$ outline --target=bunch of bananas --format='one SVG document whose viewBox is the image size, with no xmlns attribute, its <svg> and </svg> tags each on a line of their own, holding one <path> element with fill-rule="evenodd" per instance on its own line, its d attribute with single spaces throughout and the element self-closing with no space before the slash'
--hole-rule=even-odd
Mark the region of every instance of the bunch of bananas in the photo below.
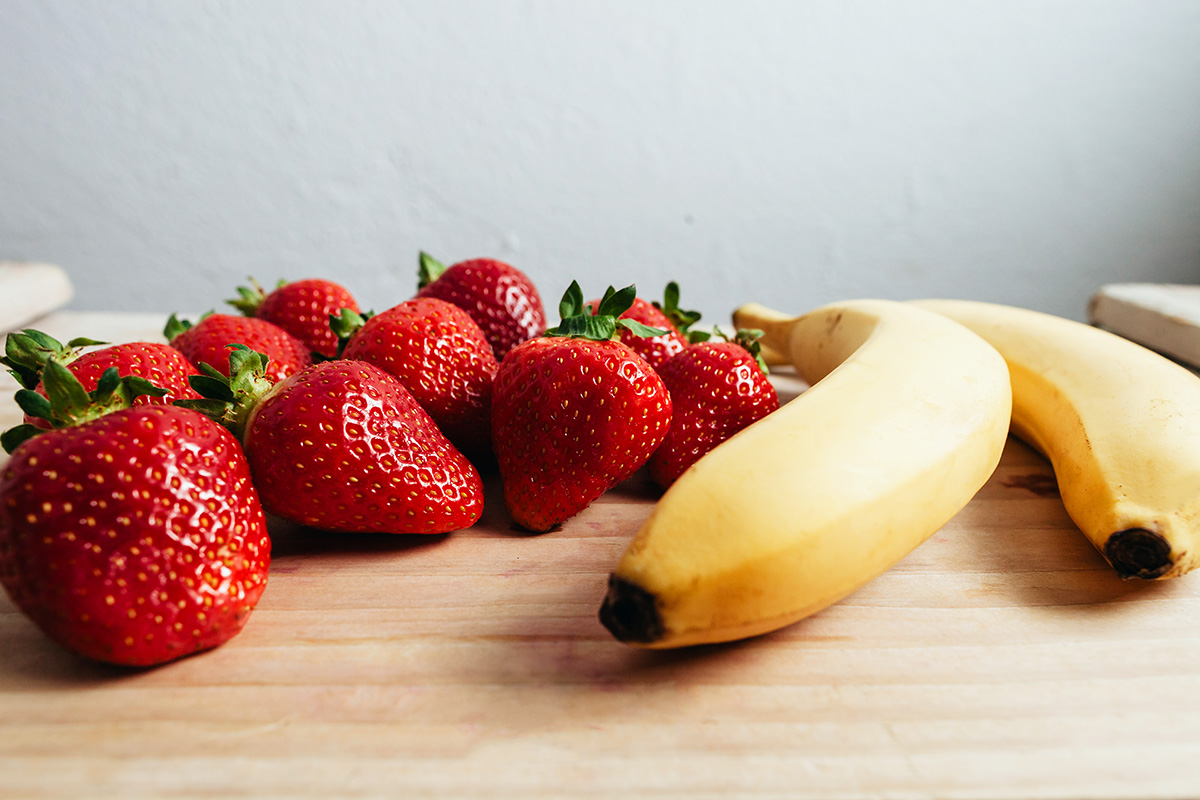
<svg viewBox="0 0 1200 800">
<path fill-rule="evenodd" d="M 931 536 L 970 501 L 996 468 L 1010 430 L 1050 459 L 1067 513 L 1122 577 L 1151 579 L 1178 576 L 1198 565 L 1200 541 L 1200 379 L 1181 366 L 1136 344 L 1091 326 L 1032 311 L 980 302 L 856 300 L 831 304 L 795 318 L 752 303 L 734 312 L 736 327 L 762 329 L 764 349 L 792 364 L 811 389 L 714 449 L 667 490 L 616 566 L 599 616 L 619 640 L 646 647 L 667 648 L 740 639 L 776 630 L 827 607 L 881 574 Z"/>
</svg>

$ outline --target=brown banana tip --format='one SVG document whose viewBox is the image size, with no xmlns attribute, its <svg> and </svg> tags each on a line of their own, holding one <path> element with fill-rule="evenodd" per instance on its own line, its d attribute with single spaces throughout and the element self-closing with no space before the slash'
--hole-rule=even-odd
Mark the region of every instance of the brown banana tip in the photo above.
<svg viewBox="0 0 1200 800">
<path fill-rule="evenodd" d="M 1111 534 L 1104 547 L 1104 554 L 1121 578 L 1131 578 L 1152 579 L 1160 577 L 1173 567 L 1170 545 L 1162 535 L 1143 528 L 1131 528 Z"/>
<path fill-rule="evenodd" d="M 600 621 L 619 641 L 640 644 L 648 644 L 660 640 L 664 634 L 664 628 L 654 595 L 635 583 L 610 575 L 608 591 L 599 613 Z"/>
</svg>

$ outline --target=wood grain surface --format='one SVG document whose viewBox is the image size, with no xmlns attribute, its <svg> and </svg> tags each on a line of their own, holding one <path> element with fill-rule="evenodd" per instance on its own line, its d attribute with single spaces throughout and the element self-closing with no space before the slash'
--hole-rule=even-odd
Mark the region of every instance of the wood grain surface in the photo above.
<svg viewBox="0 0 1200 800">
<path fill-rule="evenodd" d="M 60 308 L 72 299 L 74 292 L 73 286 L 65 271 L 56 265 L 45 263 L 5 261 L 0 260 L 0 332 L 11 330 Z"/>
<path fill-rule="evenodd" d="M 658 496 L 643 475 L 635 476 L 557 530 L 536 537 L 511 528 L 493 475 L 483 520 L 472 529 L 435 537 L 331 534 L 277 523 L 268 589 L 245 630 L 224 647 L 155 669 L 125 670 L 85 662 L 56 647 L 0 597 L 0 797 L 617 797 L 761 798 L 1200 797 L 1200 584 L 1194 576 L 1160 583 L 1122 582 L 1065 517 L 1048 464 L 1020 443 L 1011 440 L 996 474 L 960 514 L 900 564 L 846 600 L 785 630 L 747 642 L 670 652 L 634 650 L 613 640 L 596 619 L 608 572 Z M 59 338 L 85 334 L 109 340 L 158 339 L 163 315 L 88 315 L 59 312 L 38 325 Z M 7 428 L 20 414 L 5 397 L 0 419 Z M 789 396 L 799 385 L 778 374 L 776 382 Z"/>
</svg>

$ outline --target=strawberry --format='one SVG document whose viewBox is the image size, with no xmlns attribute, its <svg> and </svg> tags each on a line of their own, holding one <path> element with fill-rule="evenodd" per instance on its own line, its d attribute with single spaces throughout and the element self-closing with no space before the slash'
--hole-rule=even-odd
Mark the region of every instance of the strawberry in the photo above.
<svg viewBox="0 0 1200 800">
<path fill-rule="evenodd" d="M 16 606 L 52 639 L 84 657 L 123 665 L 152 666 L 224 643 L 242 629 L 265 587 L 271 549 L 266 524 L 241 448 L 228 432 L 196 412 L 173 406 L 144 405 L 105 412 L 104 408 L 140 381 L 136 378 L 118 378 L 116 368 L 107 369 L 90 396 L 65 368 L 51 360 L 44 372 L 49 401 L 29 389 L 18 392 L 18 401 L 27 413 L 46 412 L 57 428 L 45 432 L 27 425 L 5 433 L 3 444 L 13 455 L 0 471 L 0 580 Z"/>
<path fill-rule="evenodd" d="M 560 305 L 561 325 L 512 349 L 502 360 L 493 391 L 493 442 L 508 509 L 515 522 L 532 531 L 544 532 L 582 510 L 611 487 L 629 477 L 646 462 L 667 433 L 671 417 L 671 401 L 663 381 L 644 359 L 616 338 L 618 329 L 629 329 L 652 336 L 663 332 L 620 317 L 636 295 L 635 287 L 606 292 L 593 316 L 585 307 L 578 283 L 572 283 Z"/>
<path fill-rule="evenodd" d="M 251 277 L 251 287 L 238 287 L 239 298 L 226 302 L 247 316 L 265 320 L 280 327 L 297 338 L 310 350 L 328 358 L 336 357 L 339 337 L 330 329 L 330 317 L 338 315 L 344 308 L 358 313 L 359 307 L 350 292 L 340 285 L 324 279 L 307 279 L 289 282 L 282 279 L 272 291 L 267 292 Z"/>
<path fill-rule="evenodd" d="M 669 358 L 682 351 L 689 344 L 686 335 L 689 326 L 700 318 L 699 312 L 678 309 L 679 287 L 674 281 L 667 284 L 663 303 L 651 303 L 635 297 L 630 308 L 621 315 L 621 319 L 630 319 L 649 327 L 663 329 L 663 333 L 656 336 L 644 336 L 626 328 L 620 330 L 620 340 L 640 355 L 656 369 Z M 600 301 L 595 300 L 588 304 L 595 314 Z"/>
<path fill-rule="evenodd" d="M 667 488 L 689 467 L 710 450 L 750 424 L 779 408 L 778 395 L 766 376 L 766 366 L 761 357 L 757 340 L 762 331 L 742 330 L 733 340 L 697 342 L 671 358 L 658 369 L 670 393 L 673 407 L 671 426 L 662 444 L 649 461 L 650 477 L 662 487 Z"/>
<path fill-rule="evenodd" d="M 170 344 L 197 366 L 206 363 L 222 372 L 228 368 L 229 347 L 234 344 L 241 344 L 266 355 L 270 360 L 265 376 L 276 382 L 313 363 L 311 353 L 299 339 L 281 328 L 265 320 L 222 314 L 210 313 L 205 315 L 195 325 L 172 314 L 163 333 Z"/>
<path fill-rule="evenodd" d="M 420 276 L 418 296 L 439 298 L 463 308 L 484 332 L 498 360 L 519 343 L 541 334 L 546 324 L 542 301 L 533 283 L 523 272 L 503 262 L 485 258 L 465 261 L 446 267 L 423 251 L 420 255 Z"/>
<path fill-rule="evenodd" d="M 9 333 L 5 343 L 6 354 L 0 361 L 10 367 L 10 372 L 23 387 L 33 389 L 45 397 L 46 393 L 39 380 L 46 361 L 52 359 L 66 366 L 88 392 L 95 390 L 101 376 L 109 367 L 116 367 L 119 377 L 134 376 L 143 378 L 167 391 L 163 396 L 141 395 L 134 400 L 134 404 L 168 404 L 178 398 L 196 398 L 200 396 L 189 386 L 188 377 L 199 372 L 179 351 L 162 343 L 144 342 L 121 343 L 82 353 L 80 347 L 105 343 L 87 339 L 75 339 L 63 345 L 52 337 L 34 329 L 18 333 Z M 43 428 L 50 427 L 45 420 L 27 415 L 25 422 Z"/>
<path fill-rule="evenodd" d="M 241 438 L 262 503 L 267 512 L 302 525 L 334 531 L 406 533 L 442 533 L 468 527 L 480 517 L 483 501 L 481 480 L 473 465 L 451 445 L 424 410 L 397 379 L 369 363 L 351 360 L 332 360 L 312 365 L 273 385 L 265 375 L 265 356 L 239 345 L 230 355 L 230 380 L 208 365 L 200 366 L 206 375 L 192 382 L 207 399 L 177 402 L 219 419 Z"/>
<path fill-rule="evenodd" d="M 74 338 L 65 345 L 47 334 L 33 329 L 27 329 L 22 332 L 15 332 L 7 335 L 5 341 L 5 354 L 0 359 L 0 363 L 8 367 L 9 372 L 23 389 L 33 389 L 41 379 L 41 373 L 46 363 L 52 359 L 65 365 L 79 358 L 83 347 L 94 345 L 102 345 L 107 343 L 85 338 Z"/>
<path fill-rule="evenodd" d="M 481 329 L 464 310 L 448 302 L 432 297 L 417 297 L 366 319 L 351 312 L 334 319 L 333 326 L 345 341 L 340 357 L 370 363 L 400 380 L 451 442 L 469 457 L 478 458 L 490 453 L 490 421 L 492 384 L 499 365 Z"/>
</svg>

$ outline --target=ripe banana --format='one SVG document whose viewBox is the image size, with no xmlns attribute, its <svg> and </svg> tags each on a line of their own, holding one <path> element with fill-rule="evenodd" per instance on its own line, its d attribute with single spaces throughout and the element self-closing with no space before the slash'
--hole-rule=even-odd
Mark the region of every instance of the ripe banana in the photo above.
<svg viewBox="0 0 1200 800">
<path fill-rule="evenodd" d="M 971 499 L 997 466 L 1007 435 L 1011 400 L 1007 369 L 996 351 L 971 332 L 935 314 L 896 301 L 862 300 L 832 304 L 793 319 L 756 305 L 742 307 L 735 315 L 736 326 L 764 329 L 764 341 L 788 357 L 812 388 L 717 447 L 681 476 L 663 496 L 613 571 L 600 619 L 618 639 L 636 645 L 665 648 L 739 639 L 781 628 L 836 602 L 889 568 L 933 534 Z"/>
<path fill-rule="evenodd" d="M 1063 503 L 1070 517 L 1121 577 L 1150 579 L 1180 576 L 1200 564 L 1200 378 L 1166 358 L 1118 336 L 1086 324 L 1020 308 L 969 301 L 929 300 L 913 302 L 969 327 L 995 347 L 1008 362 L 1013 390 L 1012 432 L 1051 460 Z"/>
</svg>

